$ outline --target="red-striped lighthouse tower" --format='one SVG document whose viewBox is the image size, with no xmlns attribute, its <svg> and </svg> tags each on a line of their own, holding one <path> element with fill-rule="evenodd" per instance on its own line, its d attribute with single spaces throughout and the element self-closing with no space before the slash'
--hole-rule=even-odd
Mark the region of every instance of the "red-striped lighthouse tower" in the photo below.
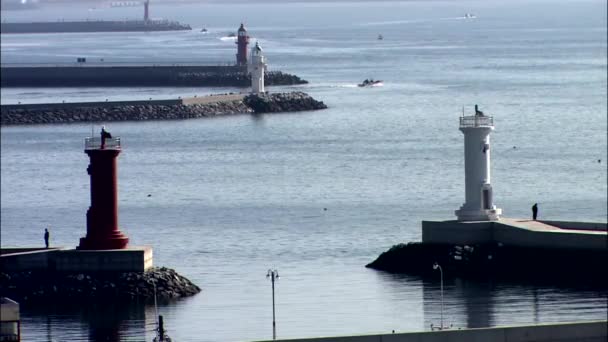
<svg viewBox="0 0 608 342">
<path fill-rule="evenodd" d="M 147 22 L 149 21 L 149 0 L 146 0 L 144 3 L 144 21 Z"/>
<path fill-rule="evenodd" d="M 116 137 L 98 138 L 85 138 L 85 151 L 91 159 L 87 171 L 90 176 L 91 190 L 91 205 L 87 212 L 87 232 L 86 237 L 80 238 L 79 250 L 95 250 L 122 249 L 127 246 L 129 239 L 118 229 L 118 210 L 117 165 L 116 160 L 121 151 L 120 138 Z"/>
<path fill-rule="evenodd" d="M 236 61 L 238 65 L 247 66 L 247 48 L 249 41 L 249 37 L 245 28 L 243 24 L 241 23 L 240 27 L 237 34 L 237 50 Z"/>
</svg>

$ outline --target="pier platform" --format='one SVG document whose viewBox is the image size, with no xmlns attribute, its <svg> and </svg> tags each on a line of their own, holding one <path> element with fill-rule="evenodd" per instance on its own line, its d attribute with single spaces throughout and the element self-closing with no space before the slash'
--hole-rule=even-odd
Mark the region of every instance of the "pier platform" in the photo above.
<svg viewBox="0 0 608 342">
<path fill-rule="evenodd" d="M 608 246 L 607 223 L 602 223 L 532 220 L 528 219 L 500 218 L 499 220 L 493 221 L 422 221 L 422 243 L 468 244 L 476 244 L 499 243 L 504 245 L 522 247 L 579 249 L 592 250 L 605 250 Z"/>
</svg>

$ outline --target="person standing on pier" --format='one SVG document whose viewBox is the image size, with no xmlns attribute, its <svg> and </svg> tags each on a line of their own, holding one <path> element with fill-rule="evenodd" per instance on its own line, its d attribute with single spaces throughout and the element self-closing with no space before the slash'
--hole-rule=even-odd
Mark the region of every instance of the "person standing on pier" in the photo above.
<svg viewBox="0 0 608 342">
<path fill-rule="evenodd" d="M 538 207 L 537 203 L 536 202 L 532 207 L 532 212 L 533 220 L 537 221 Z"/>
<path fill-rule="evenodd" d="M 105 142 L 106 138 L 112 138 L 111 134 L 105 130 L 105 126 L 102 126 L 101 133 L 101 144 L 100 148 L 103 149 L 105 148 Z"/>
<path fill-rule="evenodd" d="M 49 248 L 49 242 L 50 234 L 48 230 L 49 229 L 45 229 L 44 237 L 45 243 L 45 247 L 48 248 Z"/>
</svg>

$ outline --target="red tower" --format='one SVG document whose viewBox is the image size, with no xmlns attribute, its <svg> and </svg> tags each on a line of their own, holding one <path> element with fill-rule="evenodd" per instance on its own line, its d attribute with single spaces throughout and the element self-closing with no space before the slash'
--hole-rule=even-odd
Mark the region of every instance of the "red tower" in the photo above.
<svg viewBox="0 0 608 342">
<path fill-rule="evenodd" d="M 121 151 L 120 138 L 105 138 L 105 146 L 102 147 L 101 138 L 85 138 L 85 151 L 91 160 L 87 169 L 91 183 L 91 205 L 87 212 L 87 237 L 81 238 L 78 249 L 87 250 L 121 249 L 127 246 L 129 239 L 118 229 L 117 180 L 117 168 L 116 159 Z"/>
<path fill-rule="evenodd" d="M 146 0 L 144 3 L 144 21 L 147 22 L 149 21 L 149 0 Z"/>
<path fill-rule="evenodd" d="M 237 65 L 247 65 L 247 48 L 249 41 L 249 37 L 245 28 L 242 22 L 239 29 L 238 28 L 237 43 L 236 41 L 237 47 L 237 52 L 236 59 Z"/>
</svg>

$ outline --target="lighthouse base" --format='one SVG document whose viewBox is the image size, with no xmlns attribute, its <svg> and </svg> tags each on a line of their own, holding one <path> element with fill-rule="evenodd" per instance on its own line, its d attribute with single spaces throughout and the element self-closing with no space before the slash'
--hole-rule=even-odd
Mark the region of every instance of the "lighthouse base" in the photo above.
<svg viewBox="0 0 608 342">
<path fill-rule="evenodd" d="M 115 231 L 110 234 L 102 236 L 87 236 L 80 239 L 80 243 L 77 249 L 80 250 L 108 250 L 123 249 L 127 247 L 129 240 L 129 238 L 120 231 Z"/>
<path fill-rule="evenodd" d="M 469 210 L 464 208 L 454 211 L 459 221 L 497 221 L 502 213 L 502 209 L 493 207 L 493 209 L 485 209 Z"/>
<path fill-rule="evenodd" d="M 73 272 L 143 272 L 153 266 L 153 249 L 149 246 L 133 246 L 122 249 L 114 250 L 64 250 L 54 255 L 55 269 L 58 271 Z"/>
</svg>

